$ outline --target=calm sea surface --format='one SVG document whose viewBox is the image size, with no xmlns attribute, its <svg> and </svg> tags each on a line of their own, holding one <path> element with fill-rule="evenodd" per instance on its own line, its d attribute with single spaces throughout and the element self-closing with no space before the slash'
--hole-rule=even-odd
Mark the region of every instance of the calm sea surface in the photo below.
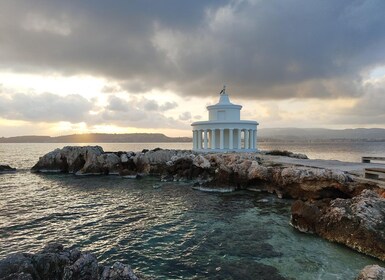
<svg viewBox="0 0 385 280">
<path fill-rule="evenodd" d="M 77 246 L 95 253 L 101 263 L 110 264 L 116 261 L 121 261 L 129 264 L 144 275 L 160 279 L 283 279 L 354 279 L 360 269 L 369 264 L 385 264 L 341 246 L 328 242 L 314 236 L 300 233 L 290 227 L 289 222 L 291 201 L 279 199 L 272 195 L 245 191 L 226 194 L 212 194 L 192 190 L 190 183 L 162 183 L 159 188 L 152 187 L 160 182 L 155 178 L 136 180 L 123 179 L 116 176 L 77 177 L 70 175 L 41 175 L 29 173 L 29 168 L 35 164 L 39 157 L 52 150 L 70 144 L 0 144 L 0 164 L 9 164 L 19 169 L 16 173 L 0 174 L 0 258 L 17 251 L 36 251 L 49 241 L 58 241 L 69 247 Z M 364 155 L 385 155 L 385 142 L 359 143 L 349 143 L 285 144 L 279 143 L 259 143 L 259 149 L 283 149 L 306 154 L 311 158 L 357 161 Z M 107 151 L 136 151 L 146 148 L 152 149 L 156 147 L 190 149 L 192 143 L 146 144 L 119 144 L 99 144 Z"/>
</svg>

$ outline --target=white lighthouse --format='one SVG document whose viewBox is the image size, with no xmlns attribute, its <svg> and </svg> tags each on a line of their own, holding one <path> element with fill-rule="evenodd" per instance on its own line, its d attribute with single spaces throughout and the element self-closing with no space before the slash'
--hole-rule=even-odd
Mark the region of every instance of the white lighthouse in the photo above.
<svg viewBox="0 0 385 280">
<path fill-rule="evenodd" d="M 257 128 L 258 124 L 256 121 L 244 120 L 240 120 L 240 113 L 242 106 L 231 103 L 224 85 L 224 87 L 220 94 L 219 102 L 214 105 L 206 106 L 209 113 L 209 121 L 200 121 L 192 123 L 193 131 L 193 150 L 207 152 L 220 152 L 233 151 L 246 152 L 257 151 Z"/>
</svg>

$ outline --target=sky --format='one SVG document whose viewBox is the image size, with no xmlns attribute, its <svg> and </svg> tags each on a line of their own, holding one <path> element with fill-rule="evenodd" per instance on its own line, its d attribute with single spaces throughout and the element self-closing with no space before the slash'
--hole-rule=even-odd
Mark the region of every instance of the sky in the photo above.
<svg viewBox="0 0 385 280">
<path fill-rule="evenodd" d="M 67 0 L 0 0 L 0 137 L 24 135 L 61 135 L 92 132 L 105 133 L 163 133 L 169 136 L 191 136 L 191 122 L 208 119 L 206 106 L 217 103 L 220 91 L 225 83 L 232 103 L 243 105 L 242 119 L 259 121 L 261 128 L 288 127 L 317 127 L 337 129 L 363 127 L 385 127 L 385 0 L 198 0 L 191 1 L 169 0 L 111 0 Z"/>
</svg>

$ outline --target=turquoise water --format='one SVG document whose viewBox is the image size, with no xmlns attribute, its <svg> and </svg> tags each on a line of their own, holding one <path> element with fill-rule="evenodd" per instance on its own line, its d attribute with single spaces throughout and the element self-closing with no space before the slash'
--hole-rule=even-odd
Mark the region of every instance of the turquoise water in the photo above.
<svg viewBox="0 0 385 280">
<path fill-rule="evenodd" d="M 153 188 L 159 181 L 155 178 L 136 180 L 123 179 L 116 176 L 77 177 L 70 175 L 41 175 L 29 173 L 28 168 L 34 164 L 39 156 L 59 146 L 55 144 L 9 144 L 0 147 L 0 162 L 10 159 L 14 162 L 13 166 L 20 168 L 19 172 L 0 175 L 0 257 L 19 251 L 37 251 L 49 241 L 58 241 L 70 247 L 75 246 L 94 252 L 101 263 L 110 264 L 118 260 L 127 263 L 144 275 L 161 279 L 354 279 L 360 269 L 369 264 L 384 264 L 342 246 L 325 241 L 312 235 L 302 234 L 291 228 L 289 224 L 291 201 L 279 199 L 269 194 L 244 191 L 226 194 L 205 193 L 192 190 L 190 183 L 163 183 L 160 188 Z M 119 145 L 104 148 L 111 151 L 123 147 Z"/>
</svg>

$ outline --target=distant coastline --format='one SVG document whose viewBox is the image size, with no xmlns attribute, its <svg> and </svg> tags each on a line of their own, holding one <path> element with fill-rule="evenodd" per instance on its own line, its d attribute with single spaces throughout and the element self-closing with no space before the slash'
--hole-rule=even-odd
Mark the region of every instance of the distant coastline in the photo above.
<svg viewBox="0 0 385 280">
<path fill-rule="evenodd" d="M 336 142 L 385 142 L 385 129 L 379 128 L 373 128 L 367 129 L 363 128 L 338 130 L 311 128 L 264 128 L 258 130 L 258 142 L 305 142 L 309 143 Z M 92 133 L 86 134 L 76 134 L 52 137 L 53 136 L 38 136 L 32 135 L 26 136 L 4 137 L 0 137 L 0 143 L 185 143 L 192 142 L 192 137 L 170 137 L 160 133 L 141 133 L 119 134 Z"/>
<path fill-rule="evenodd" d="M 59 136 L 55 137 L 47 136 L 26 136 L 4 137 L 0 137 L 0 143 L 144 143 L 160 143 L 183 142 L 190 142 L 193 140 L 188 137 L 169 137 L 163 134 L 159 133 L 143 133 L 121 134 L 113 134 L 93 133 L 88 134 L 78 134 Z"/>
</svg>

